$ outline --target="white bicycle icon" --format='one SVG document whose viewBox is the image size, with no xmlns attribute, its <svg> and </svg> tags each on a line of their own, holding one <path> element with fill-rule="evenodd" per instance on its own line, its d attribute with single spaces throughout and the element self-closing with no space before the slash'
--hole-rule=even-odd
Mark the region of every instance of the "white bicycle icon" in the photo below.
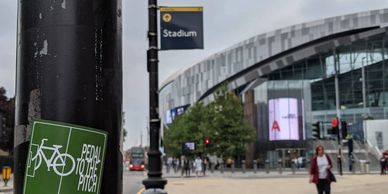
<svg viewBox="0 0 388 194">
<path fill-rule="evenodd" d="M 54 145 L 51 147 L 44 146 L 44 143 L 49 140 L 47 139 L 42 139 L 40 146 L 37 148 L 37 152 L 35 156 L 33 158 L 32 156 L 32 161 L 36 160 L 34 170 L 35 170 L 39 169 L 41 165 L 43 160 L 45 161 L 49 172 L 51 167 L 52 167 L 55 173 L 59 176 L 67 176 L 71 174 L 74 170 L 75 166 L 75 162 L 74 158 L 70 155 L 66 153 L 60 153 L 59 149 L 63 147 L 64 146 L 58 145 Z M 45 155 L 44 150 L 52 151 L 53 152 L 51 156 L 49 158 Z M 65 171 L 67 165 L 69 167 L 68 165 L 72 165 L 70 166 L 70 170 Z"/>
</svg>

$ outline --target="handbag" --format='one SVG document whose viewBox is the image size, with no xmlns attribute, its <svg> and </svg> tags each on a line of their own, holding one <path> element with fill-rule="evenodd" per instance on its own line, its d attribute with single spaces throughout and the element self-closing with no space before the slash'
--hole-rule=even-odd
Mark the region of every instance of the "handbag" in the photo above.
<svg viewBox="0 0 388 194">
<path fill-rule="evenodd" d="M 328 170 L 328 177 L 331 182 L 337 182 L 335 175 L 333 174 L 331 170 Z"/>
</svg>

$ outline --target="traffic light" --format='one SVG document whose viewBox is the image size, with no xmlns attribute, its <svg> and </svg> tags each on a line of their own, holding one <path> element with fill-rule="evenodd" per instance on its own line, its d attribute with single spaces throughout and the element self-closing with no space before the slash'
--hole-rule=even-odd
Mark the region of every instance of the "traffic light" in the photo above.
<svg viewBox="0 0 388 194">
<path fill-rule="evenodd" d="M 348 135 L 347 122 L 346 121 L 342 121 L 341 124 L 342 135 L 342 139 L 346 139 L 347 135 Z"/>
<path fill-rule="evenodd" d="M 211 143 L 209 138 L 205 138 L 204 142 L 205 146 L 206 147 L 210 147 L 210 145 Z"/>
<path fill-rule="evenodd" d="M 339 119 L 337 118 L 333 118 L 332 121 L 332 134 L 335 135 L 339 136 L 339 129 L 338 125 L 339 125 L 338 123 Z"/>
<path fill-rule="evenodd" d="M 313 138 L 317 139 L 321 139 L 321 127 L 320 122 L 315 122 L 317 123 L 313 123 L 312 126 L 312 134 Z"/>
</svg>

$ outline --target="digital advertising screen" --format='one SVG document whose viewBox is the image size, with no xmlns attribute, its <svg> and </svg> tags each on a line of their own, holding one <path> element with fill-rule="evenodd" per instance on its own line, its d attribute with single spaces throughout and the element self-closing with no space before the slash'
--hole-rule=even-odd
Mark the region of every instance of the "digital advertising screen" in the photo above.
<svg viewBox="0 0 388 194">
<path fill-rule="evenodd" d="M 183 143 L 182 147 L 182 151 L 184 152 L 188 152 L 195 151 L 196 147 L 196 146 L 195 142 L 187 142 Z"/>
<path fill-rule="evenodd" d="M 185 105 L 183 106 L 177 107 L 166 111 L 166 124 L 170 124 L 179 116 L 185 113 L 189 106 L 190 105 Z"/>
<path fill-rule="evenodd" d="M 169 110 L 167 111 L 166 112 L 166 122 L 167 124 L 171 124 L 173 119 L 172 120 L 171 111 Z"/>
<path fill-rule="evenodd" d="M 286 140 L 299 140 L 299 123 L 298 116 L 299 118 L 298 111 L 298 100 L 295 98 L 278 98 L 274 99 L 270 99 L 268 102 L 269 118 L 269 141 Z"/>
<path fill-rule="evenodd" d="M 195 143 L 193 142 L 188 142 L 186 143 L 185 144 L 185 145 L 189 150 L 194 151 L 196 146 L 195 147 Z"/>
</svg>

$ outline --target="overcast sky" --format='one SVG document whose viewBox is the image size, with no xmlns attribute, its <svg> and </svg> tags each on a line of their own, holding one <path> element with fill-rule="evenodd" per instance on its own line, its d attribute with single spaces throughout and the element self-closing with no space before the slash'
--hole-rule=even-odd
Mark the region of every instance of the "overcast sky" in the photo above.
<svg viewBox="0 0 388 194">
<path fill-rule="evenodd" d="M 198 62 L 206 57 L 252 36 L 295 24 L 339 15 L 376 9 L 388 8 L 388 0 L 237 0 L 159 0 L 159 5 L 168 6 L 204 6 L 205 50 L 179 51 L 165 51 L 160 53 L 160 82 L 182 67 Z M 123 49 L 124 87 L 124 108 L 126 122 L 125 127 L 128 132 L 124 148 L 140 144 L 140 134 L 143 133 L 144 143 L 146 139 L 146 132 L 148 109 L 148 75 L 146 69 L 146 58 L 145 53 L 148 44 L 146 36 L 147 26 L 147 0 L 123 0 Z M 8 96 L 13 96 L 15 88 L 15 74 L 16 44 L 17 0 L 0 0 L 0 86 L 4 86 L 8 92 Z"/>
</svg>

